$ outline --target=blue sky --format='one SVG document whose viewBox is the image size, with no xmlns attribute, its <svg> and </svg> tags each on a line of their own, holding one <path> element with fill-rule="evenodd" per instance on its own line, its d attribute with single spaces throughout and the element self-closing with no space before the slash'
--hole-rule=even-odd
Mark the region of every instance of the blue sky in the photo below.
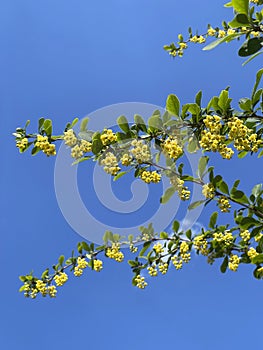
<svg viewBox="0 0 263 350">
<path fill-rule="evenodd" d="M 0 343 L 3 349 L 69 349 L 79 347 L 101 350 L 109 348 L 122 349 L 156 349 L 168 347 L 200 350 L 260 347 L 262 283 L 253 279 L 251 267 L 241 267 L 238 273 L 220 274 L 217 264 L 210 267 L 203 258 L 194 257 L 191 263 L 179 272 L 172 269 L 166 276 L 151 280 L 147 290 L 141 291 L 131 286 L 131 273 L 128 265 L 106 261 L 104 270 L 100 273 L 91 272 L 79 279 L 73 278 L 62 288 L 55 300 L 45 299 L 28 300 L 18 293 L 20 282 L 17 277 L 33 269 L 37 273 L 54 263 L 60 254 L 70 255 L 71 251 L 82 238 L 70 228 L 60 211 L 53 186 L 55 159 L 39 155 L 33 158 L 27 153 L 22 156 L 18 153 L 11 135 L 15 128 L 30 118 L 32 132 L 36 129 L 38 119 L 43 116 L 53 119 L 56 134 L 60 132 L 67 122 L 77 117 L 81 118 L 99 108 L 118 103 L 134 101 L 164 106 L 168 93 L 176 93 L 183 102 L 192 101 L 196 92 L 202 88 L 205 101 L 227 86 L 231 86 L 231 96 L 236 102 L 239 97 L 249 96 L 256 72 L 261 66 L 261 56 L 243 68 L 236 52 L 237 44 L 225 45 L 211 52 L 202 52 L 200 46 L 193 46 L 187 50 L 184 59 L 173 60 L 163 51 L 162 46 L 176 40 L 178 32 L 187 33 L 188 26 L 205 31 L 206 24 L 220 25 L 222 19 L 231 19 L 231 11 L 223 8 L 223 1 L 188 1 L 186 5 L 178 1 L 114 0 L 93 2 L 86 0 L 28 1 L 8 1 L 2 4 L 0 25 L 1 49 L 1 113 L 2 169 L 1 173 L 2 195 L 0 216 L 1 230 L 1 322 Z M 231 162 L 213 159 L 218 171 L 231 181 L 241 177 L 243 190 L 250 190 L 253 184 L 263 182 L 258 160 L 249 158 L 244 161 L 236 159 Z M 84 166 L 80 171 L 81 191 L 85 197 Z M 201 222 L 207 222 L 209 210 L 200 217 Z M 89 181 L 88 172 L 85 181 Z"/>
</svg>

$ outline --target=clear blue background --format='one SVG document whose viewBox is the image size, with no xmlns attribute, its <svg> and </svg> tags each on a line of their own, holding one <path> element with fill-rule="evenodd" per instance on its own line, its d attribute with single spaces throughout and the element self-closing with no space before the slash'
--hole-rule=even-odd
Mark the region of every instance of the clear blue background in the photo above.
<svg viewBox="0 0 263 350">
<path fill-rule="evenodd" d="M 43 116 L 53 119 L 57 134 L 63 129 L 66 123 L 77 116 L 81 118 L 92 111 L 110 104 L 129 101 L 147 102 L 163 106 L 169 93 L 176 93 L 183 102 L 191 101 L 199 89 L 204 90 L 204 101 L 231 84 L 231 96 L 235 99 L 249 95 L 254 79 L 254 74 L 261 66 L 261 56 L 243 68 L 236 52 L 237 44 L 224 45 L 211 52 L 202 52 L 199 45 L 189 47 L 183 59 L 172 59 L 163 51 L 162 46 L 176 40 L 178 32 L 186 33 L 189 24 L 204 33 L 208 22 L 215 26 L 231 18 L 231 11 L 223 8 L 224 1 L 208 1 L 142 0 L 123 1 L 54 0 L 24 1 L 2 1 L 0 18 L 1 66 L 1 146 L 2 152 L 1 187 L 1 304 L 0 344 L 2 349 L 37 349 L 44 350 L 80 348 L 89 349 L 145 349 L 176 348 L 203 350 L 260 348 L 262 324 L 262 282 L 253 279 L 251 267 L 241 267 L 238 273 L 221 274 L 217 265 L 210 267 L 203 258 L 194 257 L 190 265 L 178 272 L 173 269 L 166 276 L 151 280 L 147 290 L 141 291 L 131 286 L 131 273 L 128 265 L 107 261 L 104 270 L 98 274 L 91 272 L 79 279 L 73 277 L 60 291 L 55 301 L 48 298 L 26 299 L 18 291 L 20 283 L 17 277 L 33 269 L 37 273 L 54 263 L 60 254 L 69 255 L 81 238 L 68 226 L 58 207 L 53 186 L 54 159 L 39 155 L 33 158 L 29 154 L 19 155 L 11 135 L 15 128 L 30 118 L 32 131 L 36 129 L 38 118 Z M 241 176 L 243 189 L 249 191 L 254 183 L 262 182 L 261 162 L 249 158 L 230 162 L 219 160 L 214 163 L 230 182 Z M 209 210 L 202 214 L 201 221 L 207 222 Z"/>
</svg>

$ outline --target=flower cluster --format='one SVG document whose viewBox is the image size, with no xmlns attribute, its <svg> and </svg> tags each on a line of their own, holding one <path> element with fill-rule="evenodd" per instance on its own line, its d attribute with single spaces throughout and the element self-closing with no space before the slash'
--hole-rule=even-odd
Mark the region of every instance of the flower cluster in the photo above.
<svg viewBox="0 0 263 350">
<path fill-rule="evenodd" d="M 235 272 L 236 271 L 237 271 L 240 261 L 240 257 L 239 257 L 236 255 L 232 254 L 230 257 L 228 264 L 229 269 Z"/>
<path fill-rule="evenodd" d="M 190 42 L 197 43 L 201 43 L 199 44 L 205 43 L 206 40 L 205 37 L 201 36 L 203 35 L 198 36 L 200 35 L 196 35 L 192 36 L 189 40 Z"/>
<path fill-rule="evenodd" d="M 84 269 L 88 266 L 88 262 L 84 259 L 86 258 L 78 257 L 77 260 L 77 266 L 74 267 L 74 275 L 77 277 L 81 276 L 83 273 L 83 269 Z"/>
<path fill-rule="evenodd" d="M 113 259 L 118 262 L 122 262 L 124 258 L 124 257 L 123 253 L 120 250 L 119 244 L 115 243 L 113 243 L 112 246 L 107 248 L 106 251 L 106 256 L 112 259 Z"/>
<path fill-rule="evenodd" d="M 174 176 L 170 178 L 170 182 L 171 184 L 175 189 L 178 193 L 179 196 L 181 200 L 188 200 L 190 199 L 190 195 L 191 193 L 187 186 L 184 186 L 184 181 L 182 180 L 177 176 Z"/>
<path fill-rule="evenodd" d="M 54 277 L 54 281 L 56 282 L 57 286 L 61 286 L 65 284 L 65 283 L 68 279 L 68 277 L 66 273 L 65 272 L 61 272 Z"/>
<path fill-rule="evenodd" d="M 135 140 L 137 139 L 133 140 L 131 144 L 134 148 L 131 149 L 131 152 L 134 157 L 138 163 L 146 163 L 150 161 L 151 159 L 151 155 L 150 150 L 148 145 L 146 144 L 141 140 Z"/>
<path fill-rule="evenodd" d="M 20 151 L 24 151 L 27 148 L 28 144 L 28 138 L 25 137 L 23 138 L 22 139 L 17 141 L 16 143 L 16 147 L 18 147 Z"/>
<path fill-rule="evenodd" d="M 164 252 L 164 249 L 162 244 L 160 243 L 158 243 L 153 246 L 153 250 L 158 254 L 160 254 Z"/>
<path fill-rule="evenodd" d="M 183 150 L 181 146 L 178 144 L 178 140 L 176 138 L 172 137 L 168 137 L 163 143 L 162 146 L 165 153 L 169 155 L 169 157 L 176 160 L 179 157 L 183 154 Z"/>
<path fill-rule="evenodd" d="M 89 142 L 85 140 L 79 140 L 78 144 L 75 145 L 71 150 L 71 154 L 72 158 L 78 159 L 80 158 L 86 153 L 90 152 L 92 148 L 92 143 Z"/>
<path fill-rule="evenodd" d="M 112 175 L 116 175 L 119 172 L 120 168 L 118 165 L 118 162 L 116 156 L 111 152 L 107 152 L 105 156 L 101 161 L 101 164 L 104 165 L 104 168 L 103 168 L 105 172 Z"/>
<path fill-rule="evenodd" d="M 218 200 L 218 205 L 221 211 L 222 212 L 226 213 L 230 212 L 231 205 L 230 205 L 229 201 L 225 196 L 221 196 Z"/>
<path fill-rule="evenodd" d="M 207 256 L 209 252 L 208 249 L 208 242 L 203 234 L 196 236 L 193 241 L 194 248 L 203 255 L 206 256 Z"/>
<path fill-rule="evenodd" d="M 251 233 L 247 230 L 245 230 L 241 232 L 240 235 L 240 236 L 243 240 L 245 242 L 249 241 L 251 237 L 250 234 Z"/>
<path fill-rule="evenodd" d="M 171 259 L 171 260 L 173 264 L 176 269 L 177 270 L 181 269 L 183 265 L 183 260 L 179 257 L 176 255 L 174 255 Z"/>
<path fill-rule="evenodd" d="M 214 186 L 210 183 L 206 184 L 204 184 L 202 190 L 202 194 L 206 197 L 204 198 L 210 199 L 214 198 L 215 194 L 215 190 Z"/>
<path fill-rule="evenodd" d="M 122 165 L 125 166 L 129 166 L 131 164 L 132 158 L 128 153 L 124 153 L 121 158 L 120 160 Z"/>
<path fill-rule="evenodd" d="M 35 146 L 39 148 L 41 150 L 48 156 L 52 156 L 56 155 L 56 150 L 55 145 L 49 142 L 47 136 L 37 135 L 37 140 L 36 138 Z"/>
<path fill-rule="evenodd" d="M 136 284 L 136 285 L 139 289 L 143 289 L 147 286 L 147 282 L 145 281 L 145 277 L 141 276 L 142 275 L 137 275 L 134 280 Z"/>
<path fill-rule="evenodd" d="M 167 273 L 169 265 L 167 264 L 169 263 L 164 262 L 160 262 L 162 263 L 159 263 L 158 267 L 160 272 L 162 273 L 160 274 L 164 274 L 163 275 Z"/>
<path fill-rule="evenodd" d="M 259 254 L 256 250 L 255 248 L 251 247 L 250 247 L 247 253 L 248 257 L 252 260 L 254 258 Z"/>
<path fill-rule="evenodd" d="M 213 235 L 213 241 L 217 243 L 222 244 L 227 247 L 233 244 L 234 238 L 231 232 L 227 230 L 223 232 L 225 233 L 219 232 L 215 232 Z"/>
<path fill-rule="evenodd" d="M 67 146 L 72 147 L 76 144 L 78 140 L 73 130 L 74 129 L 70 129 L 66 131 L 65 130 L 63 138 L 65 143 Z"/>
<path fill-rule="evenodd" d="M 155 265 L 151 265 L 153 266 L 149 266 L 147 269 L 150 276 L 155 277 L 158 275 L 158 270 L 157 270 Z"/>
<path fill-rule="evenodd" d="M 234 117 L 227 123 L 229 130 L 229 139 L 234 142 L 234 146 L 238 151 L 242 151 L 243 150 L 257 152 L 258 148 L 261 144 L 263 140 L 257 140 L 257 134 L 252 132 L 254 131 L 253 130 L 248 128 L 240 118 Z"/>
<path fill-rule="evenodd" d="M 115 133 L 110 129 L 104 129 L 104 130 L 100 137 L 101 140 L 103 145 L 105 146 L 115 142 L 117 141 L 117 137 Z"/>
<path fill-rule="evenodd" d="M 93 269 L 98 272 L 102 270 L 103 266 L 103 262 L 100 260 L 99 259 L 95 259 L 93 262 Z"/>
<path fill-rule="evenodd" d="M 205 125 L 208 130 L 202 130 L 201 135 L 200 146 L 206 150 L 207 151 L 219 152 L 222 157 L 226 159 L 231 159 L 234 153 L 234 152 L 231 148 L 227 147 L 225 143 L 226 139 L 225 136 L 220 134 L 221 132 L 222 126 L 221 121 L 221 117 L 217 116 L 213 116 L 207 115 L 204 119 L 203 121 Z"/>
<path fill-rule="evenodd" d="M 188 246 L 187 242 L 183 241 L 180 245 L 180 256 L 183 262 L 188 263 L 190 261 L 191 257 L 190 253 L 189 252 L 189 244 Z"/>
<path fill-rule="evenodd" d="M 155 171 L 145 171 L 145 170 L 140 174 L 140 178 L 146 183 L 151 183 L 149 182 L 156 183 L 160 182 L 161 178 L 161 175 L 159 174 Z"/>
</svg>

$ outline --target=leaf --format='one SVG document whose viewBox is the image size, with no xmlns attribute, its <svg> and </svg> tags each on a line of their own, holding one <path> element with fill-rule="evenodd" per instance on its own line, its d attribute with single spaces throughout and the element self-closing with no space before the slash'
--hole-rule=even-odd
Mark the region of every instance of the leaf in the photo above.
<svg viewBox="0 0 263 350">
<path fill-rule="evenodd" d="M 72 128 L 78 123 L 79 119 L 80 118 L 76 118 L 71 122 L 70 127 L 71 128 Z"/>
<path fill-rule="evenodd" d="M 202 92 L 201 90 L 196 94 L 195 98 L 195 102 L 200 108 L 201 106 Z"/>
<path fill-rule="evenodd" d="M 162 231 L 160 234 L 160 238 L 163 239 L 167 239 L 169 236 L 167 232 Z"/>
<path fill-rule="evenodd" d="M 161 115 L 153 114 L 148 120 L 148 127 L 151 132 L 157 132 L 162 130 L 163 126 L 162 120 L 160 116 Z"/>
<path fill-rule="evenodd" d="M 262 264 L 263 262 L 263 254 L 260 254 L 258 255 L 253 258 L 251 259 L 253 260 L 251 260 L 253 264 Z"/>
<path fill-rule="evenodd" d="M 193 153 L 197 151 L 199 149 L 199 145 L 198 141 L 196 137 L 191 137 L 188 142 L 187 146 L 187 150 L 189 153 Z"/>
<path fill-rule="evenodd" d="M 259 226 L 260 224 L 260 222 L 255 219 L 251 217 L 244 217 L 244 219 L 243 217 L 239 223 L 239 226 L 243 229 L 245 230 L 250 228 L 254 226 Z"/>
<path fill-rule="evenodd" d="M 263 53 L 261 50 L 260 52 L 258 52 L 254 54 L 250 57 L 244 62 L 243 61 L 242 66 L 244 66 L 252 60 L 257 56 Z"/>
<path fill-rule="evenodd" d="M 252 100 L 254 96 L 260 82 L 262 77 L 263 72 L 263 68 L 259 70 L 256 75 L 256 81 L 254 85 L 252 93 L 252 98 L 251 98 Z"/>
<path fill-rule="evenodd" d="M 255 185 L 252 190 L 252 194 L 256 197 L 258 197 L 260 194 L 262 190 L 262 185 L 261 183 L 256 185 Z"/>
<path fill-rule="evenodd" d="M 207 200 L 199 200 L 197 201 L 196 201 L 192 203 L 188 206 L 188 210 L 191 210 L 199 206 L 205 202 Z"/>
<path fill-rule="evenodd" d="M 126 133 L 129 133 L 130 130 L 127 118 L 123 115 L 117 118 L 118 127 L 119 126 L 120 128 L 122 130 Z"/>
<path fill-rule="evenodd" d="M 140 115 L 136 114 L 135 113 L 134 118 L 135 123 L 141 131 L 146 132 L 147 132 L 147 128 L 145 123 L 143 119 Z"/>
<path fill-rule="evenodd" d="M 63 255 L 61 255 L 58 260 L 59 264 L 62 266 L 64 262 L 65 258 L 65 256 Z"/>
<path fill-rule="evenodd" d="M 45 120 L 46 119 L 42 117 L 42 118 L 39 119 L 38 124 L 38 132 L 41 133 L 43 124 Z"/>
<path fill-rule="evenodd" d="M 244 57 L 249 56 L 253 54 L 262 49 L 262 38 L 252 38 L 248 40 L 241 46 L 241 47 L 238 52 L 239 56 Z"/>
<path fill-rule="evenodd" d="M 248 15 L 249 4 L 249 0 L 232 0 L 231 2 L 234 9 L 237 13 L 244 14 Z"/>
<path fill-rule="evenodd" d="M 240 108 L 244 110 L 245 111 L 251 111 L 252 105 L 252 101 L 248 98 L 242 98 L 239 100 L 239 104 Z"/>
<path fill-rule="evenodd" d="M 231 41 L 237 37 L 241 36 L 240 32 L 235 34 L 231 34 L 224 37 L 216 40 L 212 42 L 203 48 L 204 51 L 207 51 L 213 49 L 220 44 L 224 42 L 228 42 Z"/>
<path fill-rule="evenodd" d="M 86 117 L 81 120 L 80 129 L 81 132 L 86 131 L 88 122 L 89 122 L 89 118 L 87 117 Z"/>
<path fill-rule="evenodd" d="M 88 252 L 90 252 L 90 246 L 86 243 L 88 242 L 83 241 L 82 244 L 83 249 Z"/>
<path fill-rule="evenodd" d="M 160 199 L 160 203 L 164 204 L 168 202 L 175 192 L 176 191 L 174 187 L 172 187 L 174 186 L 170 187 L 167 189 L 166 190 L 164 194 Z"/>
<path fill-rule="evenodd" d="M 173 94 L 170 94 L 167 99 L 166 102 L 166 110 L 174 116 L 175 116 L 179 117 L 180 107 L 180 102 L 177 96 Z"/>
<path fill-rule="evenodd" d="M 209 225 L 208 226 L 212 229 L 214 229 L 217 221 L 218 216 L 218 212 L 214 212 L 210 217 Z"/>
<path fill-rule="evenodd" d="M 175 220 L 173 223 L 173 224 L 172 228 L 174 232 L 178 232 L 180 226 L 179 222 Z"/>
<path fill-rule="evenodd" d="M 92 156 L 87 156 L 80 158 L 76 160 L 71 164 L 74 165 L 75 165 L 83 162 L 88 160 L 92 158 Z"/>
<path fill-rule="evenodd" d="M 198 170 L 198 174 L 196 175 L 198 175 L 201 180 L 205 172 L 209 159 L 209 157 L 208 156 L 204 156 L 199 159 Z"/>
<path fill-rule="evenodd" d="M 240 203 L 249 204 L 249 200 L 248 199 L 244 193 L 243 191 L 232 189 L 231 192 L 231 198 L 235 200 Z"/>
<path fill-rule="evenodd" d="M 230 103 L 232 99 L 229 99 L 229 92 L 226 90 L 222 90 L 219 96 L 218 105 L 222 110 L 223 112 L 227 112 L 227 111 L 230 107 Z"/>
<path fill-rule="evenodd" d="M 89 142 L 93 141 L 92 140 L 92 137 L 94 133 L 95 132 L 91 131 L 85 130 L 87 131 L 82 131 L 78 133 L 79 138 L 80 138 Z"/>
<path fill-rule="evenodd" d="M 123 172 L 119 172 L 115 177 L 114 175 L 113 181 L 116 181 L 117 180 L 126 174 L 128 171 L 121 171 Z"/>
<path fill-rule="evenodd" d="M 147 242 L 146 241 L 143 245 L 143 247 L 140 252 L 139 254 L 139 258 L 140 257 L 144 256 L 144 253 L 147 251 L 151 244 L 151 241 Z"/>
<path fill-rule="evenodd" d="M 52 121 L 49 119 L 45 119 L 44 123 L 43 124 L 43 128 L 47 136 L 51 136 L 52 134 Z"/>
<path fill-rule="evenodd" d="M 233 28 L 238 28 L 242 26 L 250 24 L 249 23 L 249 21 L 247 15 L 243 14 L 237 14 L 232 21 L 229 22 L 228 25 Z"/>
<path fill-rule="evenodd" d="M 30 123 L 30 120 L 27 120 L 25 124 L 25 128 L 24 126 L 25 130 Z"/>
<path fill-rule="evenodd" d="M 103 146 L 103 145 L 100 138 L 101 135 L 100 132 L 95 132 L 92 137 L 92 152 L 96 155 L 102 150 Z"/>
<path fill-rule="evenodd" d="M 220 271 L 223 273 L 225 273 L 227 269 L 228 265 L 228 256 L 225 256 L 225 257 L 220 267 Z"/>
<path fill-rule="evenodd" d="M 229 191 L 228 186 L 223 180 L 217 185 L 219 186 L 217 186 L 219 190 L 225 194 L 229 195 Z"/>
</svg>

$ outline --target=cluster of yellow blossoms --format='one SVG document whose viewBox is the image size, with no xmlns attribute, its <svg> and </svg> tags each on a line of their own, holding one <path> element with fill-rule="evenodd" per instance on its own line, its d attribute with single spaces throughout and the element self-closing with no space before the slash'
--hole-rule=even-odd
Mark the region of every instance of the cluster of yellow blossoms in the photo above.
<svg viewBox="0 0 263 350">
<path fill-rule="evenodd" d="M 77 260 L 77 264 L 78 264 L 74 269 L 74 275 L 77 277 L 81 276 L 83 273 L 83 269 L 84 269 L 88 266 L 88 262 L 85 259 L 85 258 L 78 257 Z"/>
<path fill-rule="evenodd" d="M 162 263 L 159 263 L 158 267 L 160 272 L 162 273 L 160 274 L 164 274 L 163 275 L 167 273 L 169 265 L 167 264 L 169 263 L 164 262 L 160 262 Z"/>
<path fill-rule="evenodd" d="M 230 257 L 228 264 L 229 269 L 235 272 L 236 271 L 237 271 L 240 261 L 240 257 L 239 257 L 236 255 L 232 254 Z"/>
<path fill-rule="evenodd" d="M 116 175 L 119 172 L 120 168 L 118 165 L 118 162 L 116 156 L 111 152 L 107 152 L 105 157 L 101 160 L 101 164 L 104 165 L 104 168 L 103 168 L 105 172 L 112 175 Z"/>
<path fill-rule="evenodd" d="M 153 250 L 158 254 L 160 254 L 164 252 L 164 249 L 162 244 L 160 243 L 158 243 L 153 246 Z"/>
<path fill-rule="evenodd" d="M 158 272 L 155 265 L 151 265 L 153 266 L 149 266 L 147 269 L 150 276 L 155 277 L 158 275 Z"/>
<path fill-rule="evenodd" d="M 112 259 L 113 259 L 118 262 L 122 262 L 124 258 L 124 256 L 122 252 L 120 250 L 119 244 L 117 243 L 113 243 L 112 246 L 107 248 L 106 251 L 106 256 Z"/>
<path fill-rule="evenodd" d="M 176 189 L 181 200 L 188 200 L 190 199 L 190 195 L 191 193 L 187 186 L 184 186 L 184 181 L 182 180 L 177 176 L 174 176 L 170 178 L 170 182 L 172 186 Z"/>
<path fill-rule="evenodd" d="M 38 293 L 40 292 L 44 297 L 48 295 L 53 298 L 56 297 L 57 292 L 56 288 L 57 287 L 53 285 L 47 286 L 46 283 L 41 280 L 38 280 L 37 279 L 35 288 L 32 291 L 27 281 L 24 285 L 24 293 L 26 297 L 30 297 L 29 296 L 33 299 L 35 299 Z"/>
<path fill-rule="evenodd" d="M 222 212 L 226 213 L 230 212 L 231 205 L 230 205 L 229 201 L 225 196 L 221 196 L 218 200 L 218 205 L 221 211 Z"/>
<path fill-rule="evenodd" d="M 122 165 L 125 166 L 129 166 L 131 164 L 132 158 L 128 153 L 124 153 L 126 154 L 123 154 L 120 160 Z"/>
<path fill-rule="evenodd" d="M 188 246 L 187 242 L 183 241 L 180 245 L 180 256 L 183 262 L 188 263 L 190 261 L 191 257 L 190 253 L 189 252 L 189 244 Z"/>
<path fill-rule="evenodd" d="M 145 170 L 140 174 L 140 178 L 146 183 L 148 183 L 153 182 L 151 183 L 156 183 L 160 182 L 161 178 L 161 175 L 159 174 L 155 171 L 145 171 Z"/>
<path fill-rule="evenodd" d="M 133 140 L 131 144 L 134 148 L 131 149 L 131 152 L 134 157 L 138 163 L 142 163 L 149 162 L 151 159 L 151 155 L 150 150 L 147 144 L 146 144 L 141 140 Z"/>
<path fill-rule="evenodd" d="M 140 289 L 144 289 L 147 285 L 147 282 L 145 281 L 145 277 L 141 276 L 142 275 L 137 275 L 135 279 L 136 286 Z"/>
<path fill-rule="evenodd" d="M 165 153 L 169 155 L 169 157 L 176 160 L 177 158 L 183 154 L 183 150 L 181 146 L 178 144 L 178 140 L 176 138 L 172 137 L 168 137 L 163 143 L 162 146 Z"/>
<path fill-rule="evenodd" d="M 210 199 L 214 198 L 215 194 L 215 189 L 213 185 L 211 184 L 213 183 L 209 183 L 204 185 L 203 184 L 202 190 L 202 194 L 206 197 L 204 198 Z"/>
<path fill-rule="evenodd" d="M 234 117 L 227 123 L 229 130 L 230 128 L 229 135 L 229 139 L 234 142 L 234 146 L 238 151 L 242 151 L 243 150 L 256 152 L 258 151 L 258 147 L 260 146 L 262 142 L 261 140 L 257 140 L 257 134 L 255 133 L 244 124 L 243 120 L 240 119 L 236 117 Z"/>
<path fill-rule="evenodd" d="M 222 127 L 221 121 L 221 117 L 217 116 L 213 116 L 207 115 L 205 119 L 203 121 L 205 125 L 208 130 L 202 130 L 201 135 L 200 146 L 206 150 L 207 151 L 219 152 L 223 158 L 227 159 L 231 159 L 234 153 L 232 149 L 226 146 L 225 142 L 226 140 L 224 135 L 220 135 L 220 134 Z"/>
<path fill-rule="evenodd" d="M 22 138 L 22 139 L 17 141 L 16 143 L 16 147 L 18 147 L 20 151 L 23 151 L 27 148 L 28 144 L 28 138 L 24 137 L 26 138 Z"/>
<path fill-rule="evenodd" d="M 194 248 L 202 254 L 202 255 L 207 256 L 208 254 L 208 243 L 204 235 L 199 235 L 195 237 L 193 241 Z"/>
<path fill-rule="evenodd" d="M 183 260 L 176 255 L 174 255 L 171 259 L 171 260 L 173 264 L 176 269 L 177 270 L 181 269 L 183 265 Z"/>
<path fill-rule="evenodd" d="M 199 35 L 195 35 L 189 39 L 189 41 L 195 43 L 199 43 L 201 44 L 205 42 L 206 41 L 205 37 L 201 36 L 203 35 L 197 36 Z"/>
<path fill-rule="evenodd" d="M 68 279 L 68 275 L 64 272 L 61 272 L 54 277 L 54 281 L 56 282 L 57 286 L 61 286 L 65 284 L 65 283 Z"/>
<path fill-rule="evenodd" d="M 255 248 L 251 247 L 250 247 L 247 253 L 247 254 L 251 260 L 256 257 L 259 253 L 257 252 Z"/>
<path fill-rule="evenodd" d="M 70 129 L 66 131 L 65 130 L 63 138 L 66 145 L 72 147 L 76 144 L 78 140 L 73 130 L 74 129 Z"/>
<path fill-rule="evenodd" d="M 92 143 L 89 142 L 85 140 L 81 140 L 72 148 L 71 152 L 71 156 L 76 159 L 77 159 L 81 158 L 84 154 L 90 152 L 92 148 Z"/>
<path fill-rule="evenodd" d="M 35 143 L 35 146 L 42 150 L 47 156 L 52 156 L 56 155 L 56 150 L 55 145 L 50 143 L 47 136 L 37 135 L 37 139 Z"/>
<path fill-rule="evenodd" d="M 258 233 L 260 234 L 257 234 L 254 238 L 256 242 L 259 242 L 263 236 L 263 233 Z"/>
<path fill-rule="evenodd" d="M 93 262 L 93 269 L 98 272 L 102 270 L 103 266 L 103 262 L 100 260 L 99 259 L 95 259 Z"/>
<path fill-rule="evenodd" d="M 251 237 L 250 234 L 251 233 L 247 230 L 245 230 L 241 232 L 240 235 L 240 236 L 243 240 L 245 242 L 249 241 Z"/>
<path fill-rule="evenodd" d="M 225 233 L 219 232 L 215 232 L 213 235 L 213 240 L 218 243 L 222 243 L 223 245 L 228 247 L 229 246 L 233 243 L 234 239 L 234 238 L 231 232 L 227 230 L 223 232 Z"/>
<path fill-rule="evenodd" d="M 101 140 L 103 145 L 108 145 L 117 141 L 117 137 L 115 133 L 110 129 L 104 129 L 104 130 L 100 137 Z"/>
</svg>

